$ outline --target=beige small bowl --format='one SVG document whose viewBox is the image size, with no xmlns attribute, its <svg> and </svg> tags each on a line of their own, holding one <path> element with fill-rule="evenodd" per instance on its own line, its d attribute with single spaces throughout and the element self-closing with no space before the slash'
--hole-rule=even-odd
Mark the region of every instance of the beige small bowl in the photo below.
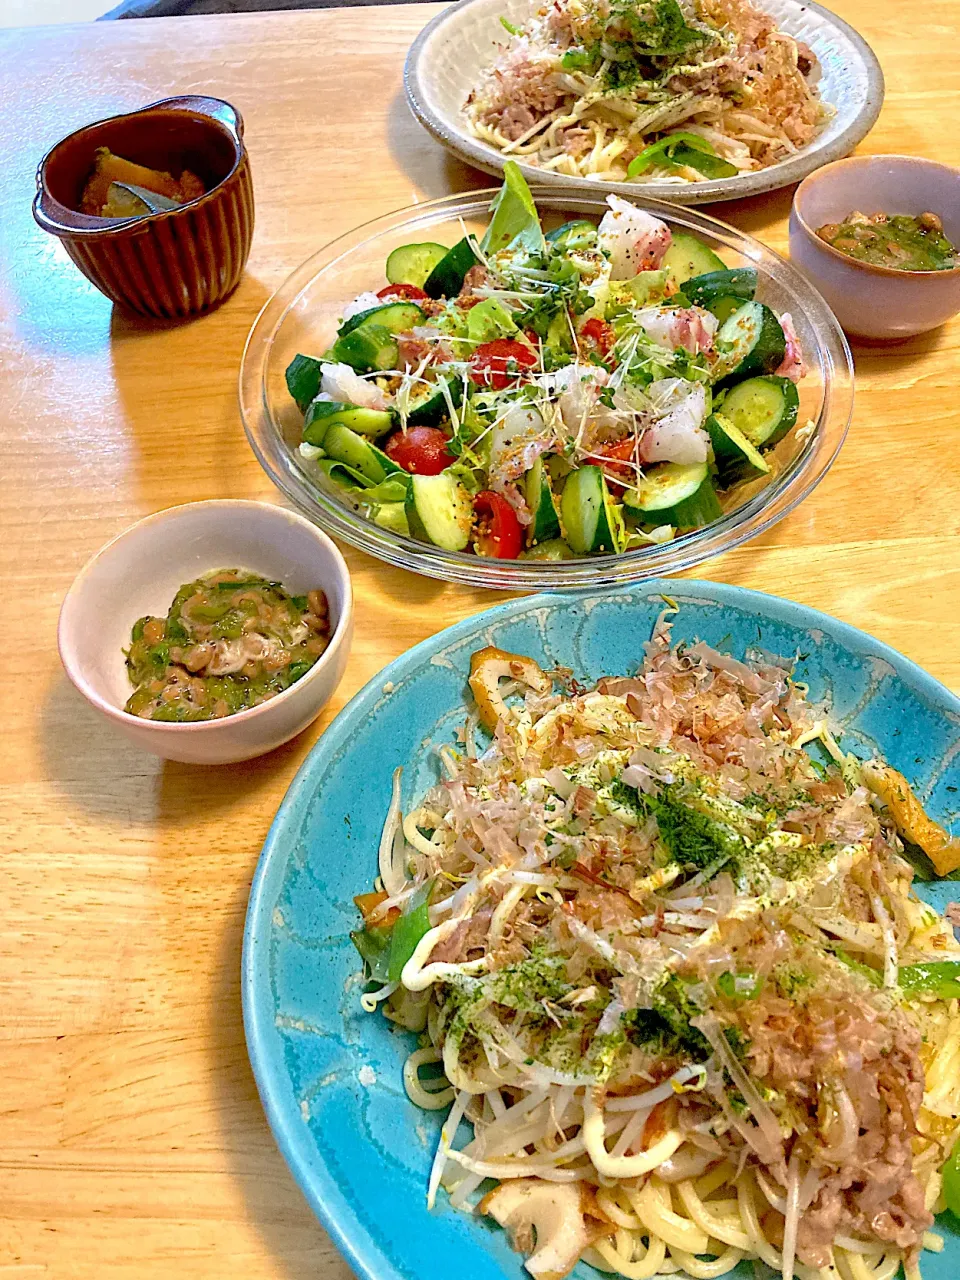
<svg viewBox="0 0 960 1280">
<path fill-rule="evenodd" d="M 822 293 L 847 333 L 873 339 L 903 339 L 939 326 L 960 311 L 960 266 L 947 271 L 917 272 L 870 265 L 852 259 L 818 238 L 817 229 L 827 223 L 843 221 L 852 210 L 916 216 L 929 210 L 940 215 L 946 236 L 956 245 L 960 245 L 960 170 L 932 161 L 909 156 L 881 155 L 852 157 L 820 168 L 797 187 L 790 217 L 790 258 Z"/>
<path fill-rule="evenodd" d="M 59 619 L 58 642 L 61 659 L 69 679 L 96 709 L 137 746 L 173 761 L 216 765 L 248 759 L 271 750 L 295 736 L 316 718 L 342 679 L 349 653 L 353 631 L 352 591 L 348 568 L 332 540 L 302 516 L 270 504 L 237 500 L 200 502 L 167 509 L 144 519 L 111 541 L 81 570 L 64 599 Z M 313 667 L 287 690 L 262 704 L 222 719 L 180 724 L 144 720 L 122 710 L 132 690 L 123 659 L 135 620 L 147 614 L 165 616 L 179 587 L 202 574 L 221 568 L 242 568 L 280 582 L 293 594 L 321 587 L 326 592 L 334 630 L 329 645 Z"/>
</svg>

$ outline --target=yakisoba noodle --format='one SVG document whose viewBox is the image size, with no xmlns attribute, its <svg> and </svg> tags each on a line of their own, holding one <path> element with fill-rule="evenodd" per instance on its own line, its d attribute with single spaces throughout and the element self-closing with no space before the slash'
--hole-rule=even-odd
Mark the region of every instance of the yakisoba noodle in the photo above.
<svg viewBox="0 0 960 1280">
<path fill-rule="evenodd" d="M 379 891 L 358 899 L 366 921 L 357 943 L 381 982 L 362 1002 L 421 1036 L 403 1071 L 407 1093 L 421 1108 L 449 1109 L 426 1190 L 431 1206 L 443 1185 L 454 1208 L 489 1214 L 506 1227 L 535 1278 L 558 1280 L 581 1258 L 601 1270 L 637 1280 L 678 1272 L 709 1280 L 750 1259 L 802 1280 L 891 1280 L 901 1266 L 916 1280 L 921 1250 L 943 1248 L 932 1228 L 944 1166 L 960 1131 L 960 950 L 950 924 L 914 896 L 904 840 L 925 850 L 941 875 L 960 864 L 960 845 L 927 817 L 902 777 L 883 763 L 846 756 L 789 668 L 766 656 L 743 663 L 700 644 L 671 648 L 669 622 L 660 618 L 637 677 L 605 678 L 588 691 L 528 659 L 489 648 L 473 656 L 471 685 L 476 701 L 460 746 L 441 750 L 445 778 L 406 816 L 400 810 L 399 770 L 381 846 Z M 494 734 L 478 757 L 478 721 Z M 457 1145 L 463 1119 L 473 1124 L 473 1138 Z"/>
<path fill-rule="evenodd" d="M 820 101 L 816 86 L 819 68 L 813 51 L 776 27 L 775 20 L 747 0 L 553 0 L 511 35 L 497 59 L 483 73 L 464 106 L 465 120 L 473 133 L 505 154 L 560 174 L 610 181 L 634 180 L 684 183 L 764 168 L 785 158 L 809 143 L 832 111 Z M 671 161 L 665 154 L 654 155 L 637 175 L 627 170 L 649 144 L 679 131 L 709 154 L 709 159 L 692 157 L 688 146 Z"/>
</svg>

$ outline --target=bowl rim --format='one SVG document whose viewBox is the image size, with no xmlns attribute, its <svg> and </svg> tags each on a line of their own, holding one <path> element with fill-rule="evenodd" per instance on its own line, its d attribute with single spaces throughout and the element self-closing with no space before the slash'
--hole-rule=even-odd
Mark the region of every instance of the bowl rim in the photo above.
<svg viewBox="0 0 960 1280">
<path fill-rule="evenodd" d="M 426 221 L 485 216 L 496 188 L 450 194 L 440 199 L 404 207 L 365 222 L 331 240 L 297 267 L 262 307 L 249 332 L 241 360 L 238 385 L 241 416 L 249 444 L 265 472 L 295 507 L 334 535 L 392 565 L 436 578 L 504 590 L 584 590 L 678 572 L 735 547 L 765 531 L 795 508 L 823 478 L 843 444 L 853 414 L 854 384 L 852 355 L 840 325 L 816 287 L 785 258 L 752 237 L 700 211 L 635 193 L 634 202 L 669 222 L 713 236 L 716 241 L 757 262 L 770 259 L 788 275 L 783 287 L 794 299 L 790 307 L 818 308 L 816 353 L 823 370 L 823 391 L 817 426 L 780 474 L 770 483 L 710 525 L 659 544 L 615 555 L 583 556 L 555 563 L 532 560 L 501 561 L 443 549 L 387 530 L 356 514 L 313 481 L 275 431 L 266 395 L 266 381 L 273 340 L 310 285 L 321 272 L 333 272 L 350 256 L 389 232 L 414 223 L 417 236 Z M 588 206 L 583 212 L 597 215 L 607 208 L 604 192 L 560 188 L 551 184 L 530 188 L 535 202 L 547 211 Z"/>
<path fill-rule="evenodd" d="M 127 112 L 121 112 L 86 124 L 63 136 L 48 149 L 38 164 L 33 209 L 35 219 L 42 228 L 52 234 L 74 238 L 113 237 L 133 231 L 145 231 L 166 219 L 173 219 L 185 211 L 192 211 L 205 202 L 219 195 L 226 184 L 237 175 L 248 155 L 242 133 L 236 134 L 221 120 L 214 116 L 184 107 L 165 104 L 184 101 L 181 96 L 156 101 Z M 55 153 L 72 140 L 116 121 L 150 114 L 159 109 L 202 119 L 232 140 L 235 148 L 234 160 L 227 174 L 210 189 L 174 208 L 116 219 L 82 213 L 64 204 L 51 192 L 47 178 L 48 165 Z M 242 118 L 234 105 L 213 95 L 192 95 L 221 102 Z M 74 226 L 59 216 L 61 210 L 72 219 L 84 219 Z M 52 208 L 50 213 L 43 207 L 46 203 Z"/>
<path fill-rule="evenodd" d="M 138 725 L 169 737 L 171 733 L 184 737 L 188 732 L 196 736 L 211 736 L 225 727 L 252 721 L 302 689 L 326 668 L 351 632 L 354 601 L 351 575 L 340 550 L 326 532 L 300 514 L 274 503 L 245 499 L 208 499 L 169 507 L 150 514 L 119 532 L 98 550 L 80 569 L 63 598 L 57 623 L 57 647 L 64 671 L 75 688 L 94 706 L 122 726 Z M 135 716 L 101 696 L 90 684 L 74 653 L 67 635 L 71 613 L 97 565 L 125 539 L 153 525 L 173 521 L 200 509 L 254 509 L 305 529 L 330 553 L 342 591 L 343 599 L 336 626 L 326 648 L 312 667 L 286 690 L 262 703 L 218 719 L 183 723 L 156 721 Z"/>
<path fill-rule="evenodd" d="M 858 30 L 817 0 L 797 0 L 797 8 L 817 14 L 821 20 L 843 33 L 860 55 L 867 77 L 865 102 L 847 126 L 826 148 L 826 159 L 817 162 L 818 151 L 812 151 L 823 130 L 807 146 L 767 168 L 721 179 L 704 180 L 682 184 L 646 184 L 651 196 L 679 204 L 694 204 L 756 196 L 791 185 L 833 157 L 845 155 L 869 133 L 880 114 L 885 96 L 884 72 L 875 52 Z M 627 198 L 643 189 L 643 184 L 627 182 L 594 182 L 588 178 L 559 175 L 527 164 L 523 157 L 505 157 L 458 125 L 437 114 L 429 103 L 424 87 L 422 61 L 425 47 L 436 31 L 477 0 L 458 0 L 430 19 L 411 45 L 404 64 L 403 82 L 406 99 L 416 119 L 439 142 L 466 162 L 494 176 L 502 176 L 504 159 L 516 159 L 529 183 L 539 182 L 588 191 L 602 190 Z"/>
<path fill-rule="evenodd" d="M 829 180 L 831 174 L 840 169 L 869 168 L 872 162 L 893 160 L 905 162 L 908 166 L 939 170 L 954 175 L 960 186 L 960 169 L 925 157 L 908 156 L 902 153 L 877 153 L 859 156 L 848 156 L 826 164 L 805 177 L 795 190 L 792 208 L 799 226 L 806 235 L 814 240 L 819 248 L 832 258 L 854 268 L 886 278 L 915 280 L 924 279 L 950 279 L 960 275 L 960 261 L 952 268 L 923 271 L 891 267 L 865 262 L 847 255 L 822 239 L 807 220 L 801 208 L 801 198 L 805 188 L 808 192 L 818 181 Z"/>
</svg>

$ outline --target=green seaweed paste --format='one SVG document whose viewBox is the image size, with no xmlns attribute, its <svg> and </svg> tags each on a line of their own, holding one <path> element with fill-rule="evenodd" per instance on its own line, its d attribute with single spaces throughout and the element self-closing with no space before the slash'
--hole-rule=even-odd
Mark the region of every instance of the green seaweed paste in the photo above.
<svg viewBox="0 0 960 1280">
<path fill-rule="evenodd" d="M 948 270 L 960 264 L 957 247 L 944 235 L 942 221 L 936 213 L 926 212 L 917 216 L 891 215 L 881 212 L 869 215 L 853 210 L 842 223 L 826 223 L 818 229 L 817 235 L 834 248 L 852 258 L 871 265 L 910 271 L 931 271 Z"/>
<path fill-rule="evenodd" d="M 221 718 L 257 705 L 286 690 L 312 668 L 329 643 L 330 625 L 326 596 L 318 589 L 298 597 L 286 593 L 281 584 L 236 568 L 211 572 L 179 588 L 166 618 L 145 616 L 133 625 L 130 648 L 125 652 L 128 674 L 135 689 L 124 710 L 141 718 L 180 723 Z"/>
</svg>

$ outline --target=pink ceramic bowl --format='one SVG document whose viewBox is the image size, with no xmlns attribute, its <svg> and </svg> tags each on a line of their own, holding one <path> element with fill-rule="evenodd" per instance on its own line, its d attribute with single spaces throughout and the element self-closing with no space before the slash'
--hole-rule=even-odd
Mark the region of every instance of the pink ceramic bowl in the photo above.
<svg viewBox="0 0 960 1280">
<path fill-rule="evenodd" d="M 852 259 L 818 238 L 817 228 L 829 222 L 841 222 L 853 211 L 914 215 L 929 211 L 940 215 L 947 238 L 960 246 L 960 170 L 925 159 L 897 155 L 855 156 L 824 166 L 801 182 L 795 194 L 789 227 L 791 259 L 823 294 L 846 333 L 874 339 L 900 340 L 937 327 L 960 311 L 960 266 L 948 271 L 915 272 L 870 265 Z"/>
</svg>

